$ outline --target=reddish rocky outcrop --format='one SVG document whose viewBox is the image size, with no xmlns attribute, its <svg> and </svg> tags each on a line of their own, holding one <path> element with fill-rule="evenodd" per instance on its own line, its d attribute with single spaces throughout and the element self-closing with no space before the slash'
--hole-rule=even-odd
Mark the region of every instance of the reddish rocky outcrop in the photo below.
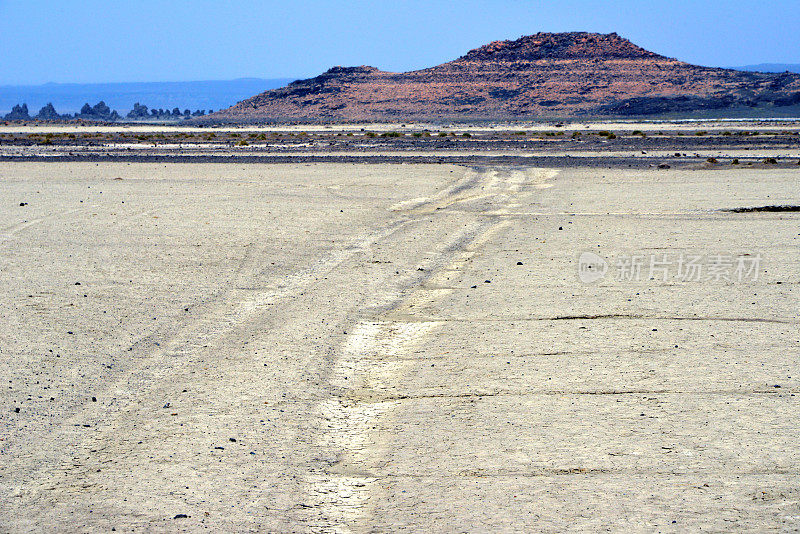
<svg viewBox="0 0 800 534">
<path fill-rule="evenodd" d="M 745 107 L 784 106 L 800 104 L 800 75 L 756 73 L 697 66 L 650 52 L 615 34 L 574 33 L 541 33 L 510 41 L 497 41 L 473 50 L 453 61 L 427 69 L 402 73 L 383 72 L 373 67 L 335 67 L 314 78 L 296 81 L 285 87 L 265 92 L 211 116 L 215 120 L 250 122 L 265 120 L 305 119 L 321 120 L 496 119 L 515 119 L 596 115 L 625 116 Z"/>
</svg>

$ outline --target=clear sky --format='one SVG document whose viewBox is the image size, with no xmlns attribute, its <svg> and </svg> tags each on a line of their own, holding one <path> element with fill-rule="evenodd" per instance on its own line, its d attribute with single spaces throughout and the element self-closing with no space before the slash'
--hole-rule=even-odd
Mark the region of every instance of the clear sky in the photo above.
<svg viewBox="0 0 800 534">
<path fill-rule="evenodd" d="M 665 1 L 631 0 L 616 1 L 430 0 L 323 1 L 319 0 L 248 1 L 174 0 L 104 1 L 0 0 L 0 85 L 57 82 L 108 82 L 208 80 L 247 77 L 305 77 L 317 74 L 334 65 L 371 65 L 385 70 L 402 71 L 427 67 L 458 57 L 470 49 L 494 40 L 515 38 L 540 31 L 614 31 L 649 50 L 701 65 L 728 66 L 769 62 L 800 63 L 800 0 Z"/>
</svg>

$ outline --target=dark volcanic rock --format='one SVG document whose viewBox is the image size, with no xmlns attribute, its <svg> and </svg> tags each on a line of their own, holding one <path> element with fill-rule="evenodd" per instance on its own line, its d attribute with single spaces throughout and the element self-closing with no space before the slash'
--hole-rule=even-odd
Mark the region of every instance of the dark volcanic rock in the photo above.
<svg viewBox="0 0 800 534">
<path fill-rule="evenodd" d="M 48 104 L 42 107 L 34 118 L 38 120 L 58 120 L 62 118 L 57 112 L 54 107 L 52 103 L 48 103 Z"/>
<path fill-rule="evenodd" d="M 87 102 L 81 109 L 79 114 L 74 115 L 76 119 L 106 121 L 114 121 L 119 119 L 120 117 L 116 110 L 111 110 L 107 104 L 103 101 L 101 101 L 94 106 L 90 106 Z"/>
<path fill-rule="evenodd" d="M 759 73 L 696 66 L 648 51 L 615 34 L 573 33 L 541 33 L 510 41 L 497 41 L 478 48 L 453 61 L 427 69 L 402 73 L 385 72 L 369 66 L 335 67 L 316 77 L 291 83 L 286 87 L 265 92 L 211 116 L 211 120 L 238 122 L 291 119 L 333 120 L 452 119 L 511 119 L 564 116 L 597 115 L 624 116 L 723 109 L 738 106 L 786 106 L 800 103 L 800 75 Z"/>
<path fill-rule="evenodd" d="M 28 109 L 27 104 L 23 103 L 21 106 L 17 105 L 13 106 L 12 111 L 4 116 L 4 120 L 29 120 L 30 118 Z"/>
<path fill-rule="evenodd" d="M 127 118 L 147 118 L 149 113 L 148 107 L 137 102 L 134 105 L 131 111 L 127 114 Z"/>
</svg>

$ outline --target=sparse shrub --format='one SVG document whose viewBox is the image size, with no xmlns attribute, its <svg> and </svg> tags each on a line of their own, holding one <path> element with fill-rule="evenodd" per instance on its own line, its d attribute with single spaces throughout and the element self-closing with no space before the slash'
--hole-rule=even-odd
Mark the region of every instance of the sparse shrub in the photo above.
<svg viewBox="0 0 800 534">
<path fill-rule="evenodd" d="M 708 157 L 706 161 L 711 164 L 715 164 L 719 162 L 718 161 L 715 157 Z"/>
<path fill-rule="evenodd" d="M 643 136 L 645 135 L 643 131 L 639 130 L 635 130 L 631 132 L 632 137 L 633 136 L 638 136 L 636 135 Z"/>
<path fill-rule="evenodd" d="M 447 137 L 448 134 L 445 132 L 439 132 L 438 136 L 441 137 Z"/>
<path fill-rule="evenodd" d="M 739 162 L 738 158 L 736 158 L 732 160 L 731 164 L 734 165 L 739 165 L 740 162 Z"/>
<path fill-rule="evenodd" d="M 763 161 L 764 164 L 777 164 L 777 160 L 774 158 L 765 158 Z"/>
<path fill-rule="evenodd" d="M 614 133 L 610 133 L 606 138 L 610 140 L 616 139 L 617 137 Z"/>
<path fill-rule="evenodd" d="M 573 132 L 573 133 L 571 136 L 572 139 L 576 139 L 581 137 L 582 135 L 581 133 L 576 131 L 577 132 Z"/>
<path fill-rule="evenodd" d="M 249 146 L 249 144 L 246 140 L 242 140 L 237 144 L 240 146 Z"/>
<path fill-rule="evenodd" d="M 708 134 L 708 132 L 706 131 L 697 131 L 695 134 L 695 136 L 704 136 Z"/>
<path fill-rule="evenodd" d="M 231 132 L 230 137 L 234 138 L 238 138 L 241 137 L 239 133 L 232 133 Z"/>
<path fill-rule="evenodd" d="M 389 131 L 391 132 L 385 132 L 381 134 L 381 137 L 390 138 L 397 138 L 403 136 L 403 134 L 393 131 Z"/>
<path fill-rule="evenodd" d="M 523 131 L 518 131 L 514 133 L 514 135 L 523 136 L 527 135 L 527 132 Z"/>
<path fill-rule="evenodd" d="M 726 136 L 730 136 L 733 134 L 729 131 L 725 131 L 720 135 Z"/>
<path fill-rule="evenodd" d="M 470 133 L 466 132 L 465 131 L 462 135 L 462 137 L 466 138 L 470 138 L 473 136 Z"/>
<path fill-rule="evenodd" d="M 605 137 L 612 135 L 611 132 L 603 130 L 604 131 L 598 131 L 597 134 L 598 136 Z"/>
<path fill-rule="evenodd" d="M 369 138 L 373 138 L 377 136 L 376 135 L 374 132 L 367 132 L 366 131 L 365 136 Z"/>
<path fill-rule="evenodd" d="M 416 138 L 421 138 L 423 134 L 420 132 L 415 132 L 411 135 Z"/>
</svg>

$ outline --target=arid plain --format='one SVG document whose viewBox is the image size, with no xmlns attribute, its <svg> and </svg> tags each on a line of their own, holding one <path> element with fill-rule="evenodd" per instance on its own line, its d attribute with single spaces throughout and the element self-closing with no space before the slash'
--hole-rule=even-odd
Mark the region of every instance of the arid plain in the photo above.
<svg viewBox="0 0 800 534">
<path fill-rule="evenodd" d="M 623 123 L 470 127 L 418 125 L 225 129 L 126 129 L 0 128 L 0 499 L 0 531 L 352 531 L 791 531 L 800 528 L 800 365 L 800 180 L 798 123 Z M 586 256 L 605 261 L 606 271 L 586 272 Z"/>
</svg>

